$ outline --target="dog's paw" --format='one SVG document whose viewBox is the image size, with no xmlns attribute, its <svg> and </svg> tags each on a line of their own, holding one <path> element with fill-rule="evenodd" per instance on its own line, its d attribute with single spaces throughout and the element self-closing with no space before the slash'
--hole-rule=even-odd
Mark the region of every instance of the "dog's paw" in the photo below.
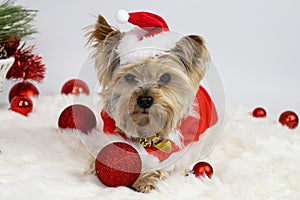
<svg viewBox="0 0 300 200">
<path fill-rule="evenodd" d="M 93 156 L 90 161 L 89 166 L 84 172 L 85 175 L 89 175 L 92 174 L 96 175 L 95 164 L 95 159 Z"/>
<path fill-rule="evenodd" d="M 156 188 L 156 184 L 158 180 L 161 180 L 165 178 L 169 175 L 169 173 L 164 171 L 161 171 L 157 170 L 159 171 L 154 171 L 143 173 L 139 178 L 132 186 L 133 189 L 139 192 L 146 193 L 147 193 Z"/>
<path fill-rule="evenodd" d="M 156 188 L 156 185 L 155 184 L 151 182 L 137 181 L 132 185 L 132 188 L 136 191 L 143 193 L 147 193 L 151 191 L 151 190 Z"/>
</svg>

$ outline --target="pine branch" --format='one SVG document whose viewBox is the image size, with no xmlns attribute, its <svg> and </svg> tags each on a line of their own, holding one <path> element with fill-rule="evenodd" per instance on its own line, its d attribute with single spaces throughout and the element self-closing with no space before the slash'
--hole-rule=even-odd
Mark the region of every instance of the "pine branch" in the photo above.
<svg viewBox="0 0 300 200">
<path fill-rule="evenodd" d="M 23 39 L 29 39 L 29 37 L 37 32 L 35 27 L 32 24 L 37 13 L 37 10 L 33 10 L 22 7 L 24 6 L 14 5 L 16 0 L 7 0 L 1 4 L 0 7 L 0 43 L 4 42 L 3 41 L 3 38 L 10 38 L 14 36 L 22 40 Z"/>
</svg>

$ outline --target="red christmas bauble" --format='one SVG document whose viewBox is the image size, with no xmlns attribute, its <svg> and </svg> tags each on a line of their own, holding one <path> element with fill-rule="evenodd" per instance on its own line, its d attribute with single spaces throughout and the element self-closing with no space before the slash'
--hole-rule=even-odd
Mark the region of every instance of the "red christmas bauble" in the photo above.
<svg viewBox="0 0 300 200">
<path fill-rule="evenodd" d="M 83 81 L 78 79 L 72 79 L 68 81 L 63 85 L 63 86 L 61 90 L 61 94 L 64 94 L 69 95 L 67 94 L 79 95 L 83 93 L 86 93 L 84 94 L 89 95 L 89 88 L 87 84 Z"/>
<path fill-rule="evenodd" d="M 211 177 L 213 174 L 213 169 L 211 165 L 209 163 L 205 162 L 201 161 L 203 162 L 197 162 L 199 163 L 195 164 L 192 170 L 196 177 L 204 176 L 204 172 L 205 173 L 207 177 L 211 178 Z"/>
<path fill-rule="evenodd" d="M 24 95 L 18 95 L 14 97 L 11 102 L 11 110 L 15 112 L 19 113 L 25 116 L 27 116 L 33 109 L 33 105 L 32 100 L 28 97 Z"/>
<path fill-rule="evenodd" d="M 254 116 L 252 117 L 261 118 L 266 117 L 266 113 L 265 109 L 261 108 L 262 107 L 258 107 L 254 109 L 252 115 Z"/>
<path fill-rule="evenodd" d="M 116 142 L 110 144 L 106 146 L 98 153 L 97 158 L 95 162 L 95 169 L 97 176 L 101 182 L 107 186 L 111 187 L 124 186 L 131 186 L 138 178 L 140 174 L 142 167 L 142 162 L 140 157 L 136 149 L 130 145 L 126 143 L 120 142 Z"/>
<path fill-rule="evenodd" d="M 17 95 L 24 95 L 30 97 L 38 96 L 39 95 L 39 91 L 38 90 L 32 83 L 25 81 L 18 83 L 12 87 L 9 93 L 9 101 L 11 102 L 12 99 Z"/>
<path fill-rule="evenodd" d="M 77 104 L 69 106 L 68 107 L 64 109 L 62 113 L 60 114 L 58 122 L 58 126 L 61 128 L 72 128 L 80 130 L 85 133 L 87 133 L 94 128 L 95 128 L 97 123 L 96 118 L 92 110 L 91 110 L 87 107 L 83 105 Z"/>
<path fill-rule="evenodd" d="M 299 120 L 299 119 L 296 113 L 292 111 L 286 111 L 284 112 L 280 115 L 279 122 L 283 125 L 287 126 L 292 129 L 296 128 L 298 126 Z"/>
</svg>

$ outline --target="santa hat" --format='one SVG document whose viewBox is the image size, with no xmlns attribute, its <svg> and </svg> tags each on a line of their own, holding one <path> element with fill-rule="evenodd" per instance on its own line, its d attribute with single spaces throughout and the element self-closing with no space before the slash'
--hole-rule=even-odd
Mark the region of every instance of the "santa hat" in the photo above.
<svg viewBox="0 0 300 200">
<path fill-rule="evenodd" d="M 128 13 L 127 11 L 123 10 L 119 10 L 116 15 L 116 19 L 121 23 L 125 23 L 128 22 L 132 24 L 136 25 L 142 28 L 147 31 L 146 37 L 153 36 L 156 34 L 158 34 L 163 31 L 169 31 L 169 28 L 167 24 L 163 18 L 155 14 L 148 12 L 136 12 Z"/>
<path fill-rule="evenodd" d="M 116 20 L 121 23 L 125 23 L 128 22 L 139 27 L 126 32 L 119 45 L 117 49 L 120 55 L 121 64 L 125 64 L 131 62 L 140 60 L 159 55 L 175 47 L 177 42 L 182 38 L 182 35 L 174 32 L 171 32 L 167 24 L 163 18 L 155 14 L 147 12 L 133 12 L 129 13 L 124 10 L 119 10 L 116 15 Z"/>
</svg>

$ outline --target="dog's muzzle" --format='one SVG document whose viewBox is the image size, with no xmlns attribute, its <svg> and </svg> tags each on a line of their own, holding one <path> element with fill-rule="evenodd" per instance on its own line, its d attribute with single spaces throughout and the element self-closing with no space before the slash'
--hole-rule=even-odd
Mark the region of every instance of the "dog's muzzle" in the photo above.
<svg viewBox="0 0 300 200">
<path fill-rule="evenodd" d="M 153 97 L 149 96 L 140 96 L 137 98 L 137 102 L 138 106 L 144 109 L 150 108 L 153 104 L 154 100 Z"/>
</svg>

